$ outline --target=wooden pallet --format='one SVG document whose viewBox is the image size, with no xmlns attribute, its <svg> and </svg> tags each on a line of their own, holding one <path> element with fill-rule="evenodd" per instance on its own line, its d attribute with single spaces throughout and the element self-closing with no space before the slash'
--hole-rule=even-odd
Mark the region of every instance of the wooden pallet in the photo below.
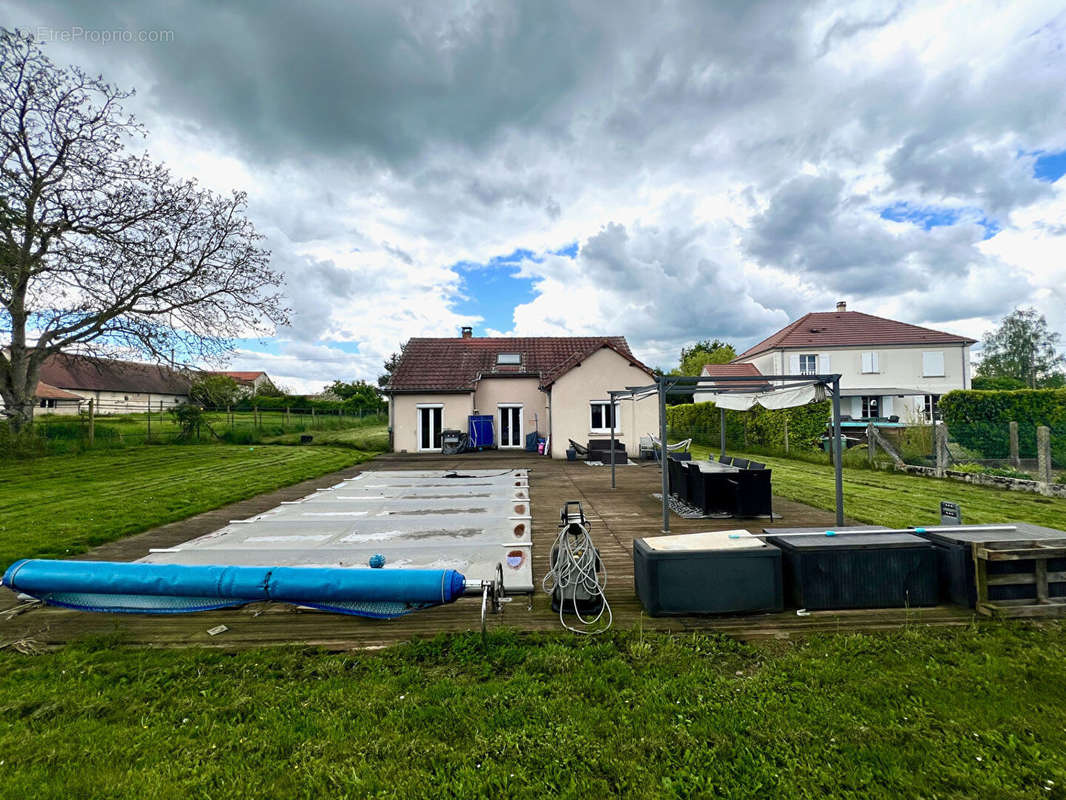
<svg viewBox="0 0 1066 800">
<path fill-rule="evenodd" d="M 973 542 L 973 549 L 977 595 L 976 610 L 984 615 L 996 617 L 1049 617 L 1066 616 L 1066 597 L 1049 597 L 1049 583 L 1066 583 L 1066 571 L 1048 571 L 1049 560 L 1066 558 L 1066 539 L 1050 539 L 1048 540 Z M 1035 599 L 989 600 L 989 587 L 1005 585 L 1029 585 L 1035 587 Z M 1007 574 L 988 575 L 989 562 L 1016 562 L 1033 561 L 1033 570 Z"/>
</svg>

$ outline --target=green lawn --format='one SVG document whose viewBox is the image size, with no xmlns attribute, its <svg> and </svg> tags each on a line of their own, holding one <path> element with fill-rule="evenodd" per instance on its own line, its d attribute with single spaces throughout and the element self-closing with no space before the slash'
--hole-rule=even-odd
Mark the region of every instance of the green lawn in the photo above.
<svg viewBox="0 0 1066 800">
<path fill-rule="evenodd" d="M 207 445 L 159 445 L 61 455 L 7 463 L 0 466 L 0 566 L 22 557 L 60 557 L 81 552 L 96 545 L 364 461 L 375 454 L 348 447 L 299 447 Z"/>
<path fill-rule="evenodd" d="M 207 412 L 199 437 L 201 442 L 214 442 L 218 436 L 229 443 L 246 444 L 272 440 L 279 437 L 295 440 L 303 433 L 311 433 L 316 439 L 336 433 L 348 434 L 350 439 L 359 436 L 358 432 L 388 430 L 385 416 L 360 416 L 320 413 L 313 417 L 309 414 L 293 413 L 287 415 L 284 411 L 262 411 L 257 415 L 250 411 L 236 411 L 229 415 L 222 412 Z M 165 412 L 152 414 L 136 413 L 97 416 L 94 421 L 94 448 L 112 448 L 143 444 L 149 439 L 153 442 L 174 443 L 182 432 L 173 415 Z M 35 415 L 34 430 L 45 440 L 47 452 L 59 453 L 80 451 L 87 448 L 88 416 L 52 415 Z"/>
<path fill-rule="evenodd" d="M 1021 521 L 1057 528 L 1066 528 L 1066 500 L 973 485 L 947 479 L 940 479 L 883 471 L 844 468 L 843 472 L 845 511 L 846 515 L 860 522 L 896 527 L 927 525 L 939 523 L 939 501 L 951 500 L 961 503 L 964 522 L 976 524 Z M 835 507 L 834 471 L 831 466 L 782 458 L 752 455 L 751 459 L 766 463 L 773 471 L 773 489 L 776 495 L 832 511 Z M 712 450 L 706 446 L 692 445 L 693 457 L 706 459 Z"/>
<path fill-rule="evenodd" d="M 0 652 L 0 771 L 9 797 L 475 797 L 986 798 L 1064 798 L 1066 791 L 1066 632 L 1058 622 L 1043 625 L 991 624 L 958 630 L 911 629 L 891 635 L 830 635 L 791 645 L 747 646 L 722 637 L 617 635 L 603 640 L 497 633 L 483 652 L 478 635 L 444 637 L 374 653 L 330 654 L 301 649 L 244 651 L 126 649 L 105 640 L 36 656 Z"/>
</svg>

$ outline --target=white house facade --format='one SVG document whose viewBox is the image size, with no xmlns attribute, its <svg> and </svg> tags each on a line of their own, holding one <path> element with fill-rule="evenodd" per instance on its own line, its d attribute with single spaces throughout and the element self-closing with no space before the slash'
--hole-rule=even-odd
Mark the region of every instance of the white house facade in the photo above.
<svg viewBox="0 0 1066 800">
<path fill-rule="evenodd" d="M 807 314 L 743 353 L 733 363 L 751 364 L 763 375 L 840 373 L 841 377 L 842 414 L 857 420 L 895 418 L 905 423 L 929 422 L 936 418 L 939 398 L 948 391 L 971 388 L 970 349 L 974 339 L 848 310 L 844 303 L 838 303 L 836 311 Z"/>
</svg>

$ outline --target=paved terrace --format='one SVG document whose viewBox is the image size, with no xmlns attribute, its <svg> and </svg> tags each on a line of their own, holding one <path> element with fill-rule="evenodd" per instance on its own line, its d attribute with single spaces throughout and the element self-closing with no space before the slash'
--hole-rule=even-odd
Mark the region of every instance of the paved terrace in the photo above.
<svg viewBox="0 0 1066 800">
<path fill-rule="evenodd" d="M 491 452 L 458 456 L 387 454 L 366 463 L 167 525 L 96 548 L 79 559 L 130 561 L 146 556 L 149 548 L 170 547 L 225 526 L 230 520 L 248 517 L 366 470 L 529 468 L 532 501 L 534 581 L 539 587 L 557 529 L 560 509 L 566 500 L 581 500 L 608 574 L 607 595 L 613 609 L 615 628 L 666 631 L 717 631 L 746 639 L 791 637 L 822 630 L 889 630 L 909 624 L 957 625 L 970 623 L 973 612 L 955 607 L 818 612 L 800 618 L 793 612 L 723 617 L 652 618 L 643 613 L 633 587 L 632 539 L 660 534 L 662 508 L 652 496 L 660 487 L 660 473 L 656 464 L 617 467 L 617 489 L 610 489 L 610 467 L 594 467 L 520 453 Z M 18 605 L 12 592 L 0 591 L 0 645 L 23 641 L 40 646 L 58 645 L 88 635 L 117 635 L 124 643 L 152 646 L 246 647 L 285 644 L 315 645 L 333 649 L 373 648 L 445 631 L 479 630 L 480 598 L 465 598 L 454 603 L 386 622 L 298 609 L 288 605 L 255 604 L 235 609 L 184 615 L 130 615 L 86 613 L 40 606 L 18 614 L 10 611 Z M 550 610 L 550 597 L 538 591 L 530 607 L 526 596 L 515 597 L 500 616 L 490 616 L 489 629 L 501 626 L 530 631 L 560 630 L 558 616 Z M 834 526 L 832 513 L 775 497 L 775 527 Z M 672 533 L 749 528 L 754 532 L 771 525 L 765 520 L 685 520 L 672 515 Z M 213 637 L 206 632 L 222 624 L 228 629 Z"/>
</svg>

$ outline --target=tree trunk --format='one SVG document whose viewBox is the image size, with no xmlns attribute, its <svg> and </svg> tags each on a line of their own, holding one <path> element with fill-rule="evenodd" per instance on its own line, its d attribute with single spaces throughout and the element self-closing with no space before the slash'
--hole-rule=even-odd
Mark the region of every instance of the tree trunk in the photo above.
<svg viewBox="0 0 1066 800">
<path fill-rule="evenodd" d="M 8 355 L 10 367 L 6 381 L 0 376 L 0 395 L 4 402 L 4 415 L 12 432 L 18 433 L 32 424 L 36 400 L 35 395 L 41 366 L 17 340 L 12 346 Z"/>
</svg>

